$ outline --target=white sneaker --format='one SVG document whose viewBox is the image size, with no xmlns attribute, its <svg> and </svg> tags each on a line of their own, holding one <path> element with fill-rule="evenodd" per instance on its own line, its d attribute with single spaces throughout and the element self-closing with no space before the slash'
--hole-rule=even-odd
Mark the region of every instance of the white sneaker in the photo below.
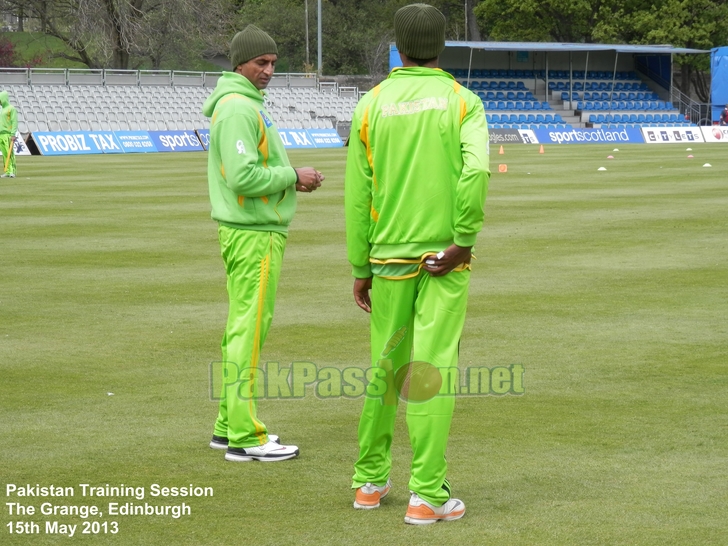
<svg viewBox="0 0 728 546">
<path fill-rule="evenodd" d="M 264 462 L 282 461 L 294 458 L 299 455 L 299 450 L 297 446 L 290 445 L 290 446 L 278 444 L 272 441 L 268 441 L 265 445 L 243 448 L 228 447 L 224 460 L 236 462 L 246 462 L 256 460 Z"/>
<path fill-rule="evenodd" d="M 465 505 L 460 499 L 450 499 L 440 507 L 436 507 L 419 497 L 416 493 L 412 493 L 408 508 L 404 519 L 405 523 L 418 525 L 431 524 L 440 521 L 447 521 L 460 519 L 464 516 L 465 510 Z"/>
<path fill-rule="evenodd" d="M 380 500 L 388 494 L 391 488 L 391 480 L 388 479 L 384 486 L 377 486 L 371 483 L 367 483 L 363 486 L 357 489 L 355 495 L 355 501 L 353 505 L 355 509 L 372 509 L 380 507 Z"/>
<path fill-rule="evenodd" d="M 228 440 L 226 437 L 222 436 L 213 435 L 211 440 L 208 446 L 213 449 L 220 449 L 220 450 L 228 448 Z M 280 443 L 280 440 L 278 436 L 273 434 L 268 434 L 268 440 L 276 443 Z"/>
<path fill-rule="evenodd" d="M 4 178 L 6 177 L 11 178 L 15 178 L 16 175 L 13 173 L 6 173 L 1 175 L 0 176 L 0 177 Z"/>
</svg>

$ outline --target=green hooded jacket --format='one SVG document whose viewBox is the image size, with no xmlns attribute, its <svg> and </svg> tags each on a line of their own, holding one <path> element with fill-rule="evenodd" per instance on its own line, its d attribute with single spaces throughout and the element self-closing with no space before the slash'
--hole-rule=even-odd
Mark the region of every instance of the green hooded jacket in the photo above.
<svg viewBox="0 0 728 546">
<path fill-rule="evenodd" d="M 2 91 L 0 94 L 0 106 L 2 109 L 0 113 L 0 134 L 10 134 L 11 136 L 15 136 L 18 129 L 17 114 L 15 107 L 10 104 L 8 91 Z"/>
<path fill-rule="evenodd" d="M 451 75 L 439 69 L 420 67 L 394 69 L 387 79 L 363 96 L 353 113 L 345 180 L 345 207 L 348 257 L 356 278 L 369 278 L 372 274 L 370 259 L 381 261 L 422 258 L 426 253 L 438 252 L 453 244 L 463 247 L 473 246 L 484 221 L 484 206 L 489 178 L 489 138 L 482 101 L 470 91 L 456 82 Z"/>
<path fill-rule="evenodd" d="M 264 94 L 242 75 L 232 72 L 224 72 L 215 89 L 205 102 L 202 110 L 204 115 L 211 118 L 208 164 L 208 180 L 213 219 L 224 225 L 235 228 L 262 231 L 273 231 L 285 234 L 296 210 L 296 173 L 290 165 L 283 143 L 271 118 L 264 108 Z"/>
</svg>

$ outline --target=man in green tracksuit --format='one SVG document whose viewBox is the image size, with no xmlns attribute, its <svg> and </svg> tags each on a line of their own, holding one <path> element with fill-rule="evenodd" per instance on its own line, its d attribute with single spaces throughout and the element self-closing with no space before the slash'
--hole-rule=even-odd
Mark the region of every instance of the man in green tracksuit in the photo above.
<svg viewBox="0 0 728 546">
<path fill-rule="evenodd" d="M 17 116 L 17 112 L 14 106 L 10 104 L 8 91 L 2 91 L 0 94 L 0 106 L 2 109 L 0 113 L 0 151 L 3 157 L 3 172 L 2 177 L 7 177 L 14 178 L 16 175 L 16 165 L 14 147 L 18 127 Z"/>
<path fill-rule="evenodd" d="M 445 454 L 454 405 L 453 395 L 425 393 L 434 381 L 431 373 L 417 385 L 419 364 L 440 375 L 441 369 L 457 367 L 459 341 L 464 322 L 470 271 L 471 251 L 484 220 L 484 205 L 489 177 L 488 134 L 482 101 L 436 66 L 444 44 L 445 17 L 435 8 L 422 3 L 402 7 L 395 15 L 396 42 L 404 67 L 393 70 L 387 79 L 364 96 L 355 110 L 349 145 L 345 185 L 345 202 L 348 257 L 353 269 L 355 302 L 371 315 L 372 366 L 385 376 L 389 388 L 409 373 L 407 421 L 413 456 L 409 486 L 412 493 L 404 522 L 418 525 L 463 517 L 465 508 L 461 500 L 451 498 Z M 353 478 L 356 508 L 375 508 L 390 489 L 391 446 L 398 396 L 369 394 L 365 400 L 359 426 L 359 455 Z"/>
<path fill-rule="evenodd" d="M 270 81 L 277 59 L 277 46 L 269 35 L 252 25 L 235 35 L 231 44 L 231 61 L 234 72 L 224 72 L 213 92 L 203 105 L 203 113 L 211 118 L 208 177 L 213 219 L 218 222 L 219 241 L 226 271 L 229 300 L 229 315 L 222 343 L 223 385 L 219 410 L 210 447 L 226 450 L 225 460 L 240 462 L 256 460 L 281 461 L 296 457 L 300 450 L 295 446 L 279 444 L 277 436 L 269 435 L 266 427 L 257 417 L 257 369 L 261 350 L 272 320 L 276 292 L 288 229 L 296 208 L 296 191 L 310 192 L 320 187 L 323 176 L 312 167 L 292 168 L 277 130 L 265 108 L 263 91 Z"/>
</svg>

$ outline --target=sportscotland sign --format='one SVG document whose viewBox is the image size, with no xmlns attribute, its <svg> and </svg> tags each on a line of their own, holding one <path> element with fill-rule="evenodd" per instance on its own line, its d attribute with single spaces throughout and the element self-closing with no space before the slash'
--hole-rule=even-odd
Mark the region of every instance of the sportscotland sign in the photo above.
<svg viewBox="0 0 728 546">
<path fill-rule="evenodd" d="M 642 132 L 637 128 L 608 129 L 604 128 L 573 128 L 569 129 L 535 129 L 534 131 L 539 143 L 545 144 L 549 143 L 558 144 L 585 144 L 606 143 L 613 144 L 636 143 L 644 143 Z"/>
</svg>

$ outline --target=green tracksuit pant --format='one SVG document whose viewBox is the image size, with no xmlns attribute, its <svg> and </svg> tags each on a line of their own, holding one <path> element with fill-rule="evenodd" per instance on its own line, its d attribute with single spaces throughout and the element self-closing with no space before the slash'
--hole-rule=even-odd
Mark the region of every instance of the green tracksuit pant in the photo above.
<svg viewBox="0 0 728 546">
<path fill-rule="evenodd" d="M 222 342 L 222 390 L 218 416 L 214 428 L 214 435 L 228 437 L 229 447 L 253 447 L 268 442 L 266 426 L 257 418 L 257 388 L 259 356 L 272 321 L 276 293 L 286 241 L 285 236 L 279 233 L 236 229 L 220 225 L 218 230 L 222 256 L 226 270 L 229 301 L 229 314 Z"/>
<path fill-rule="evenodd" d="M 11 141 L 14 135 L 9 133 L 0 134 L 0 152 L 2 153 L 3 163 L 3 174 L 16 174 L 16 162 L 15 155 Z"/>
<path fill-rule="evenodd" d="M 433 277 L 423 270 L 415 277 L 401 280 L 389 280 L 374 276 L 371 293 L 372 306 L 371 326 L 372 364 L 376 367 L 392 368 L 395 375 L 398 369 L 411 361 L 428 362 L 439 369 L 457 367 L 459 342 L 465 318 L 470 270 L 452 272 L 442 277 Z M 449 499 L 449 487 L 446 483 L 447 465 L 445 454 L 454 405 L 454 396 L 439 394 L 424 402 L 408 402 L 406 418 L 413 455 L 409 489 L 431 504 L 439 506 Z M 397 396 L 385 396 L 365 398 L 358 431 L 360 451 L 353 478 L 353 489 L 368 483 L 383 486 L 389 477 L 391 466 L 391 446 L 397 408 Z M 392 351 L 393 337 L 404 331 L 404 337 Z M 443 374 L 444 384 L 448 374 Z"/>
</svg>

